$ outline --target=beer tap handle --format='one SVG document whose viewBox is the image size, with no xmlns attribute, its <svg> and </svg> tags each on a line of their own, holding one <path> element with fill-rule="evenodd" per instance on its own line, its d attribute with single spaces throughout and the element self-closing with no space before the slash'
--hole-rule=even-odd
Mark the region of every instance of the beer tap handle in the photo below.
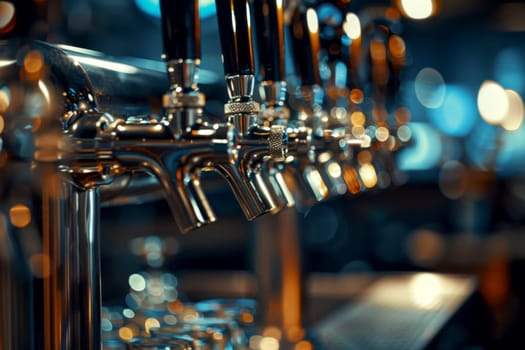
<svg viewBox="0 0 525 350">
<path fill-rule="evenodd" d="M 319 52 L 319 22 L 317 14 L 313 8 L 297 8 L 292 17 L 290 26 L 293 52 L 293 56 L 296 72 L 301 79 L 303 86 L 314 85 L 321 85 L 321 79 L 319 73 L 319 60 L 318 56 Z"/>
<path fill-rule="evenodd" d="M 292 17 L 290 26 L 293 52 L 295 58 L 294 61 L 296 65 L 296 72 L 302 81 L 302 86 L 315 85 L 321 85 L 319 70 L 319 63 L 318 54 L 320 46 L 319 37 L 319 25 L 316 11 L 312 8 L 303 9 L 297 8 Z"/>
<path fill-rule="evenodd" d="M 226 76 L 243 75 L 254 75 L 254 61 L 251 34 L 250 5 L 248 0 L 216 0 L 217 17 L 224 64 L 224 71 Z"/>
<path fill-rule="evenodd" d="M 254 14 L 256 33 L 256 40 L 258 57 L 261 65 L 261 73 L 263 81 L 285 81 L 284 52 L 284 32 L 283 3 L 281 0 L 254 0 Z"/>
<path fill-rule="evenodd" d="M 161 0 L 160 2 L 164 52 L 164 59 L 167 61 L 190 59 L 200 59 L 200 32 L 199 9 L 198 0 Z"/>
<path fill-rule="evenodd" d="M 172 90 L 179 91 L 188 91 L 197 89 L 197 70 L 200 64 L 200 30 L 199 7 L 198 0 L 160 0 L 163 43 L 163 58 L 166 62 L 171 86 Z"/>
</svg>

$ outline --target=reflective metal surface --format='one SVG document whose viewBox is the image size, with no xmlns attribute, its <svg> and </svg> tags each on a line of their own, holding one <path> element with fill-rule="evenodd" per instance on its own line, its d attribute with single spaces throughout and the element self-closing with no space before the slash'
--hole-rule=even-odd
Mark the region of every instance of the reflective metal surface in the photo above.
<svg viewBox="0 0 525 350">
<path fill-rule="evenodd" d="M 320 27 L 314 3 L 295 4 L 278 1 L 216 0 L 216 11 L 228 100 L 219 116 L 208 117 L 205 112 L 210 106 L 197 84 L 201 61 L 199 3 L 195 1 L 160 1 L 164 65 L 141 59 L 109 57 L 90 50 L 32 40 L 30 33 L 21 39 L 0 43 L 0 169 L 0 279 L 3 283 L 0 298 L 0 344 L 2 349 L 237 349 L 311 349 L 313 345 L 307 337 L 302 306 L 301 243 L 295 205 L 304 216 L 315 204 L 347 193 L 356 194 L 377 185 L 380 172 L 395 173 L 397 169 L 390 154 L 403 144 L 392 136 L 387 114 L 399 90 L 390 89 L 381 72 L 387 62 L 372 51 L 383 50 L 395 31 L 373 28 L 363 42 L 372 53 L 365 61 L 372 69 L 374 111 L 362 109 L 363 120 L 351 121 L 353 113 L 361 112 L 360 103 L 334 78 L 322 79 Z M 267 213 L 276 214 L 254 222 L 252 250 L 258 285 L 257 300 L 185 302 L 179 294 L 175 276 L 161 269 L 161 248 L 153 243 L 144 244 L 143 251 L 156 248 L 157 261 L 147 260 L 148 271 L 131 273 L 124 308 L 102 308 L 100 243 L 112 237 L 101 237 L 100 206 L 144 202 L 164 196 L 176 227 L 169 230 L 186 234 L 218 220 L 202 183 L 210 171 L 223 176 L 248 221 Z M 285 76 L 285 16 L 289 17 L 295 68 L 300 80 Z M 252 15 L 262 64 L 261 83 L 255 68 L 252 36 Z M 395 86 L 405 59 L 391 58 L 392 82 Z M 338 65 L 331 60 L 326 71 L 335 76 Z M 10 18 L 0 29 L 9 32 Z M 342 63 L 350 71 L 355 68 L 350 62 Z M 78 11 L 87 17 L 90 12 L 83 7 Z M 253 94 L 259 86 L 261 101 Z M 373 123 L 363 115 L 372 114 Z"/>
</svg>

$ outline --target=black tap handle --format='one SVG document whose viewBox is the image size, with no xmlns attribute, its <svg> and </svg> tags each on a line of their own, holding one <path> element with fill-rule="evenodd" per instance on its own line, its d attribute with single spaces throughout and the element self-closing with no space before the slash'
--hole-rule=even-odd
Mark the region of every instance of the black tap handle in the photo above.
<svg viewBox="0 0 525 350">
<path fill-rule="evenodd" d="M 215 0 L 218 23 L 223 59 L 225 73 L 227 76 L 236 75 L 254 75 L 254 66 L 253 49 L 251 35 L 250 12 L 249 4 L 248 0 Z"/>
<path fill-rule="evenodd" d="M 161 0 L 160 2 L 164 50 L 164 59 L 167 61 L 182 59 L 200 59 L 200 31 L 199 8 L 198 0 Z"/>
<path fill-rule="evenodd" d="M 284 81 L 285 77 L 284 64 L 284 24 L 282 0 L 254 0 L 254 14 L 258 56 L 261 66 L 261 73 L 263 81 Z"/>
<path fill-rule="evenodd" d="M 319 38 L 319 26 L 316 13 L 312 7 L 307 9 L 297 9 L 294 13 L 290 25 L 292 46 L 294 57 L 296 72 L 302 81 L 302 85 L 308 85 L 321 84 L 319 70 L 319 63 L 318 54 L 320 45 Z"/>
</svg>

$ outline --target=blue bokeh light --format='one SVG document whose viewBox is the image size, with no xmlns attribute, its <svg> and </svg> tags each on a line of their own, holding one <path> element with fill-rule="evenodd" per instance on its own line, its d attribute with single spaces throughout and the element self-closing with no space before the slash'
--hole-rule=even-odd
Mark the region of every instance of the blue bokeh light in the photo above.
<svg viewBox="0 0 525 350">
<path fill-rule="evenodd" d="M 412 132 L 412 143 L 401 151 L 398 156 L 398 165 L 401 170 L 405 171 L 424 170 L 428 170 L 436 167 L 442 156 L 442 142 L 439 133 L 433 128 L 427 124 L 423 123 L 410 123 L 409 125 Z"/>
<path fill-rule="evenodd" d="M 472 164 L 481 169 L 489 169 L 494 165 L 493 162 L 494 153 L 496 149 L 497 133 L 497 127 L 486 123 L 477 123 L 473 131 L 466 140 L 465 146 L 466 154 Z"/>
<path fill-rule="evenodd" d="M 135 3 L 139 9 L 148 15 L 155 17 L 160 18 L 161 14 L 160 13 L 160 5 L 159 0 L 135 0 Z M 201 18 L 206 18 L 211 16 L 215 14 L 216 12 L 215 8 L 215 4 L 213 0 L 199 0 L 199 13 Z"/>
<path fill-rule="evenodd" d="M 476 101 L 474 95 L 464 87 L 455 85 L 447 85 L 445 96 L 442 104 L 437 108 L 428 110 L 428 116 L 433 125 L 437 127 L 439 131 L 446 135 L 456 137 L 464 137 L 471 131 L 478 118 L 476 106 Z"/>
<path fill-rule="evenodd" d="M 525 127 L 521 126 L 518 130 L 510 132 L 502 130 L 501 141 L 501 147 L 496 160 L 496 166 L 500 173 L 504 175 L 510 175 L 516 173 L 525 173 Z"/>
</svg>

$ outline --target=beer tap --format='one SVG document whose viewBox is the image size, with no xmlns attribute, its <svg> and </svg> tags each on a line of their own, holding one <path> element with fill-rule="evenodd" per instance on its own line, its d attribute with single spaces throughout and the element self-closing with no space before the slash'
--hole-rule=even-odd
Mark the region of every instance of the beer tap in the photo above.
<svg viewBox="0 0 525 350">
<path fill-rule="evenodd" d="M 349 50 L 351 63 L 353 83 L 360 87 L 355 90 L 366 96 L 370 103 L 363 106 L 350 95 L 350 99 L 356 111 L 363 115 L 365 137 L 368 138 L 369 149 L 364 151 L 364 159 L 371 159 L 360 166 L 370 169 L 363 174 L 370 173 L 374 180 L 364 186 L 369 188 L 377 186 L 383 188 L 389 185 L 403 182 L 394 160 L 393 153 L 399 149 L 407 139 L 403 137 L 397 137 L 398 130 L 407 130 L 406 124 L 410 118 L 410 113 L 408 109 L 402 106 L 399 90 L 400 86 L 400 73 L 406 62 L 406 48 L 404 40 L 400 35 L 399 13 L 395 8 L 387 7 L 364 13 L 362 17 L 368 19 L 362 24 L 364 36 L 350 46 Z M 361 61 L 358 66 L 354 61 Z"/>
<path fill-rule="evenodd" d="M 324 94 L 321 85 L 319 66 L 319 52 L 320 48 L 319 35 L 319 25 L 316 12 L 313 8 L 306 8 L 298 7 L 292 16 L 290 27 L 297 72 L 301 80 L 301 86 L 296 91 L 296 98 L 298 102 L 298 124 L 310 127 L 313 131 L 313 143 L 309 153 L 309 162 L 303 162 L 303 175 L 312 188 L 318 201 L 338 195 L 344 194 L 347 190 L 343 175 L 343 171 L 336 156 L 350 147 L 360 145 L 361 141 L 348 135 L 343 128 L 334 128 L 329 117 L 323 110 L 322 106 Z"/>
<path fill-rule="evenodd" d="M 269 161 L 269 167 L 271 176 L 270 180 L 276 183 L 278 188 L 288 207 L 295 205 L 296 200 L 287 185 L 286 181 L 300 191 L 295 191 L 297 196 L 304 198 L 304 182 L 300 178 L 301 184 L 291 178 L 285 164 L 293 163 L 297 157 L 306 157 L 311 141 L 311 130 L 306 127 L 298 127 L 289 123 L 290 111 L 286 104 L 287 84 L 285 79 L 284 30 L 283 5 L 281 1 L 269 0 L 258 0 L 253 2 L 254 9 L 255 37 L 258 49 L 259 73 L 261 80 L 259 84 L 259 95 L 261 99 L 261 109 L 259 115 L 259 122 L 265 126 L 279 125 L 286 128 L 288 135 L 288 158 L 283 162 Z"/>
<path fill-rule="evenodd" d="M 223 175 L 237 199 L 247 219 L 252 220 L 268 211 L 266 204 L 261 198 L 261 192 L 257 192 L 241 171 L 233 165 L 236 154 L 236 147 L 233 143 L 235 130 L 232 124 L 225 123 L 209 125 L 203 120 L 202 113 L 205 102 L 205 97 L 198 89 L 197 80 L 200 61 L 200 30 L 199 26 L 198 1 L 166 1 L 161 1 L 161 9 L 163 25 L 163 35 L 165 51 L 164 58 L 167 63 L 171 86 L 170 91 L 164 97 L 164 104 L 170 120 L 174 123 L 178 135 L 191 143 L 197 142 L 201 139 L 214 140 L 217 136 L 220 143 L 229 145 L 226 153 L 213 150 L 209 152 L 199 152 L 188 158 L 187 170 L 193 170 L 185 173 L 196 177 L 198 172 L 212 169 Z"/>
<path fill-rule="evenodd" d="M 255 76 L 253 50 L 251 32 L 250 6 L 248 0 L 216 0 L 216 5 L 226 84 L 229 100 L 224 106 L 225 114 L 235 131 L 236 157 L 234 165 L 241 173 L 243 181 L 252 186 L 259 197 L 266 211 L 271 212 L 277 212 L 283 206 L 282 199 L 279 195 L 279 190 L 270 179 L 268 160 L 283 161 L 287 155 L 289 142 L 287 130 L 281 125 L 265 126 L 259 122 L 260 105 L 253 99 L 255 84 Z M 281 189 L 286 188 L 283 183 L 278 186 L 284 185 Z"/>
</svg>

